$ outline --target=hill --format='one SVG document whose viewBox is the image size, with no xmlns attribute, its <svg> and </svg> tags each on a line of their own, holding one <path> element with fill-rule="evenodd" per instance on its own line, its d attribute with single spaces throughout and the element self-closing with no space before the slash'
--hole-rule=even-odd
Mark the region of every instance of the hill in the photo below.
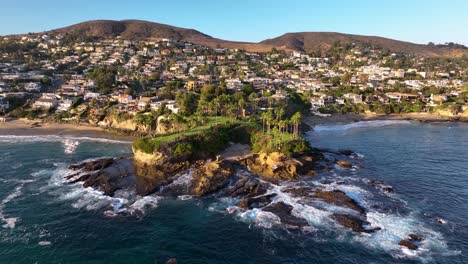
<svg viewBox="0 0 468 264">
<path fill-rule="evenodd" d="M 305 52 L 322 51 L 330 49 L 335 42 L 339 42 L 345 44 L 358 43 L 362 43 L 381 48 L 387 49 L 393 52 L 399 52 L 409 54 L 415 54 L 425 56 L 439 56 L 460 57 L 464 55 L 468 55 L 468 49 L 464 47 L 459 47 L 453 48 L 445 46 L 426 45 L 418 44 L 380 37 L 374 36 L 370 36 L 354 35 L 330 32 L 300 32 L 296 33 L 288 33 L 276 38 L 265 40 L 260 43 L 270 45 L 277 47 L 282 47 Z"/>
<path fill-rule="evenodd" d="M 468 56 L 468 48 L 457 46 L 453 47 L 417 44 L 380 37 L 344 34 L 340 33 L 320 32 L 310 32 L 288 33 L 276 38 L 265 40 L 258 43 L 241 42 L 218 39 L 193 29 L 182 28 L 158 23 L 138 20 L 124 20 L 120 21 L 108 20 L 96 20 L 81 23 L 58 29 L 43 32 L 40 34 L 56 34 L 104 38 L 111 38 L 119 36 L 125 39 L 144 40 L 154 40 L 167 38 L 184 41 L 207 46 L 214 48 L 218 47 L 243 49 L 248 51 L 257 52 L 266 52 L 274 48 L 286 50 L 294 50 L 306 52 L 321 51 L 328 50 L 335 42 L 348 43 L 363 43 L 397 52 L 435 57 L 457 57 Z"/>
</svg>

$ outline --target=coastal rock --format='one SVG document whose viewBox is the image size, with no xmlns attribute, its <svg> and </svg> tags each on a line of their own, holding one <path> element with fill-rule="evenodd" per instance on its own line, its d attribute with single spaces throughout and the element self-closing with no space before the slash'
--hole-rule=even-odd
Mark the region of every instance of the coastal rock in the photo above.
<svg viewBox="0 0 468 264">
<path fill-rule="evenodd" d="M 414 241 L 419 242 L 424 240 L 425 239 L 421 236 L 416 234 L 411 233 L 413 234 L 409 234 L 408 236 L 408 240 L 410 241 Z"/>
<path fill-rule="evenodd" d="M 347 161 L 339 160 L 335 162 L 337 163 L 337 164 L 344 168 L 352 168 L 352 163 Z"/>
<path fill-rule="evenodd" d="M 363 226 L 368 224 L 370 223 L 366 221 L 354 216 L 334 213 L 332 217 L 337 223 L 345 227 L 350 229 L 355 232 L 366 233 L 371 233 L 381 229 L 379 228 L 367 229 Z"/>
<path fill-rule="evenodd" d="M 83 187 L 91 187 L 104 192 L 107 195 L 112 196 L 116 190 L 128 188 L 135 188 L 136 180 L 134 167 L 132 159 L 120 158 L 113 159 L 111 158 L 105 158 L 87 161 L 75 165 L 71 165 L 70 169 L 80 171 L 76 173 L 68 176 L 65 178 L 72 183 L 79 182 L 83 182 Z"/>
<path fill-rule="evenodd" d="M 265 153 L 255 154 L 248 158 L 243 160 L 241 163 L 246 166 L 253 172 L 259 174 L 261 177 L 276 180 L 288 180 L 297 179 L 299 174 L 299 170 L 303 167 L 303 163 L 302 163 L 296 159 L 290 158 L 281 153 L 275 152 L 269 154 Z"/>
<path fill-rule="evenodd" d="M 356 201 L 349 197 L 343 192 L 339 190 L 326 191 L 322 190 L 317 190 L 312 197 L 320 199 L 328 203 L 331 203 L 340 206 L 346 207 L 356 211 L 362 214 L 365 213 L 365 212 L 364 208 L 359 205 Z"/>
<path fill-rule="evenodd" d="M 339 154 L 347 156 L 351 156 L 355 154 L 353 151 L 344 149 L 345 150 L 339 150 L 338 152 Z"/>
<path fill-rule="evenodd" d="M 308 222 L 304 219 L 294 216 L 291 213 L 293 209 L 294 208 L 290 205 L 286 204 L 282 202 L 278 202 L 269 205 L 261 210 L 264 210 L 262 211 L 270 212 L 276 215 L 280 218 L 282 224 L 287 225 L 285 226 L 289 229 L 295 229 L 303 227 L 308 225 Z"/>
<path fill-rule="evenodd" d="M 386 193 L 393 193 L 394 191 L 393 187 L 389 186 L 385 186 L 381 189 Z"/>
<path fill-rule="evenodd" d="M 243 176 L 245 177 L 240 178 L 235 184 L 226 191 L 225 195 L 231 197 L 240 197 L 238 196 L 247 197 L 252 197 L 262 195 L 266 193 L 268 189 L 268 188 L 267 184 L 260 182 L 260 180 L 252 177 Z"/>
<path fill-rule="evenodd" d="M 211 162 L 207 163 L 198 170 L 194 174 L 192 182 L 192 194 L 194 195 L 201 196 L 209 194 L 218 190 L 226 186 L 229 182 L 230 177 L 234 171 L 233 167 L 230 162 L 222 161 L 220 162 Z"/>
<path fill-rule="evenodd" d="M 113 163 L 114 159 L 115 158 L 100 158 L 102 159 L 98 159 L 87 161 L 85 161 L 81 163 L 68 166 L 70 167 L 68 168 L 72 170 L 76 170 L 80 169 L 86 171 L 93 171 L 100 170 L 104 169 Z"/>
<path fill-rule="evenodd" d="M 380 186 L 384 184 L 384 182 L 385 181 L 381 180 L 372 179 L 368 181 L 368 184 L 372 186 Z"/>
<path fill-rule="evenodd" d="M 284 190 L 283 192 L 290 193 L 292 196 L 297 197 L 309 197 L 313 196 L 313 188 L 309 187 L 298 187 L 296 188 L 292 188 Z"/>
<path fill-rule="evenodd" d="M 407 248 L 411 250 L 417 250 L 418 248 L 415 244 L 407 240 L 401 240 L 399 243 L 399 245 Z"/>
<path fill-rule="evenodd" d="M 242 200 L 238 205 L 240 208 L 247 209 L 259 208 L 264 207 L 271 203 L 272 199 L 278 195 L 273 193 L 256 197 L 248 197 Z"/>
<path fill-rule="evenodd" d="M 147 195 L 172 182 L 177 175 L 190 169 L 196 169 L 203 165 L 204 161 L 197 161 L 179 160 L 172 158 L 172 153 L 157 152 L 157 151 L 150 154 L 133 148 L 134 157 L 137 180 L 137 193 L 141 195 Z M 167 148 L 168 152 L 169 148 Z"/>
</svg>

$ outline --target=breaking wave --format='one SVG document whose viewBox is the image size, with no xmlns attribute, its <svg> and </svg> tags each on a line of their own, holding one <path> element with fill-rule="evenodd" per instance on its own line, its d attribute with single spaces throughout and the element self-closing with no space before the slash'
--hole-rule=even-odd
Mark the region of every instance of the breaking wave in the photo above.
<svg viewBox="0 0 468 264">
<path fill-rule="evenodd" d="M 97 142 L 104 143 L 125 144 L 131 144 L 131 141 L 127 141 L 108 139 L 104 138 L 84 137 L 65 136 L 51 135 L 41 135 L 29 136 L 7 135 L 0 135 L 0 142 L 5 143 L 23 143 L 46 142 L 67 142 L 65 141 L 71 142 L 80 141 Z"/>
<path fill-rule="evenodd" d="M 125 215 L 132 215 L 138 217 L 144 215 L 146 208 L 156 208 L 161 197 L 155 195 L 145 196 L 139 196 L 132 190 L 119 190 L 112 196 L 108 196 L 103 192 L 90 187 L 83 187 L 82 182 L 70 183 L 64 178 L 73 172 L 66 168 L 66 164 L 57 164 L 57 168 L 50 170 L 41 170 L 34 175 L 49 175 L 48 184 L 40 190 L 44 192 L 48 192 L 53 195 L 58 196 L 58 201 L 68 201 L 73 208 L 93 211 L 104 210 L 103 215 L 110 217 Z"/>
<path fill-rule="evenodd" d="M 322 125 L 317 125 L 314 127 L 314 131 L 317 132 L 325 132 L 342 131 L 359 128 L 377 127 L 395 125 L 402 125 L 411 124 L 411 121 L 403 120 L 376 120 L 372 121 L 361 121 L 353 123 L 345 124 Z"/>
<path fill-rule="evenodd" d="M 320 236 L 318 239 L 324 239 L 323 234 L 317 234 L 318 229 L 328 234 L 335 234 L 334 239 L 344 239 L 351 243 L 358 242 L 371 249 L 385 251 L 397 259 L 402 258 L 416 259 L 423 262 L 432 261 L 435 254 L 442 255 L 452 255 L 461 253 L 449 249 L 442 234 L 427 227 L 417 213 L 400 214 L 399 210 L 391 211 L 380 210 L 378 205 L 386 202 L 382 200 L 381 190 L 376 188 L 360 186 L 359 184 L 368 181 L 367 179 L 358 180 L 354 179 L 342 180 L 349 178 L 336 175 L 327 176 L 327 179 L 335 179 L 333 183 L 323 184 L 318 181 L 307 181 L 296 183 L 284 183 L 277 185 L 268 182 L 271 188 L 266 194 L 275 193 L 276 195 L 270 203 L 282 202 L 293 207 L 291 214 L 295 216 L 306 220 L 310 226 L 302 229 L 303 236 L 313 233 L 312 237 Z M 330 216 L 334 213 L 343 213 L 351 215 L 357 215 L 353 210 L 313 199 L 301 197 L 296 197 L 284 190 L 299 186 L 314 186 L 326 190 L 339 190 L 344 192 L 366 210 L 366 217 L 370 228 L 378 227 L 382 229 L 373 233 L 356 233 L 337 224 Z M 273 213 L 264 211 L 260 208 L 245 210 L 236 206 L 240 200 L 233 198 L 222 198 L 208 209 L 215 211 L 223 211 L 220 207 L 224 205 L 224 212 L 231 214 L 241 221 L 260 228 L 268 229 L 283 228 L 280 217 Z M 414 233 L 421 235 L 424 239 L 418 246 L 418 250 L 410 250 L 399 245 L 400 240 L 407 239 L 408 235 Z M 390 201 L 393 197 L 386 196 Z M 404 207 L 406 203 L 399 203 Z M 394 205 L 389 202 L 389 207 Z M 405 207 L 400 210 L 404 211 Z"/>
<path fill-rule="evenodd" d="M 21 195 L 23 186 L 24 186 L 25 182 L 23 182 L 18 186 L 8 195 L 0 202 L 0 220 L 5 224 L 1 225 L 5 228 L 7 228 L 14 229 L 19 218 L 13 217 L 7 217 L 4 213 L 4 209 L 6 204 L 10 202 L 14 199 Z"/>
</svg>

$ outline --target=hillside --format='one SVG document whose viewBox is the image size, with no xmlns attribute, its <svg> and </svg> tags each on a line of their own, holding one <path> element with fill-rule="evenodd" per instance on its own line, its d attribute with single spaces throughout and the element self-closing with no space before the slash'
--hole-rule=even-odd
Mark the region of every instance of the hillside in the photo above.
<svg viewBox="0 0 468 264">
<path fill-rule="evenodd" d="M 468 56 L 468 49 L 464 48 L 456 48 L 432 46 L 417 44 L 385 38 L 373 36 L 352 35 L 339 33 L 319 32 L 310 32 L 288 33 L 276 38 L 265 40 L 259 43 L 229 41 L 215 38 L 196 30 L 183 28 L 152 22 L 136 20 L 124 20 L 120 21 L 108 20 L 96 20 L 94 21 L 89 21 L 41 33 L 50 34 L 57 34 L 106 38 L 111 38 L 120 36 L 126 39 L 147 40 L 167 38 L 185 41 L 207 46 L 214 48 L 218 47 L 243 49 L 254 52 L 264 52 L 269 51 L 274 47 L 278 49 L 305 51 L 303 52 L 322 51 L 329 49 L 335 42 L 348 43 L 364 43 L 387 49 L 393 52 L 397 52 L 427 56 L 436 56 L 457 57 Z"/>
<path fill-rule="evenodd" d="M 48 31 L 42 33 L 49 34 L 68 34 L 78 36 L 84 36 L 104 38 L 110 38 L 120 36 L 125 39 L 144 40 L 154 40 L 166 38 L 185 41 L 214 48 L 218 47 L 243 49 L 255 52 L 264 52 L 272 50 L 273 46 L 266 44 L 228 41 L 217 39 L 196 30 L 183 28 L 152 22 L 136 20 L 124 20 L 120 21 L 108 20 L 97 20 L 93 21 L 89 21 L 54 30 Z"/>
<path fill-rule="evenodd" d="M 328 50 L 335 42 L 346 43 L 363 43 L 382 48 L 387 49 L 393 52 L 399 52 L 409 54 L 414 54 L 426 56 L 438 56 L 461 57 L 464 55 L 468 55 L 468 49 L 441 47 L 418 44 L 374 36 L 370 36 L 354 35 L 329 32 L 301 32 L 297 33 L 288 33 L 276 38 L 265 40 L 260 43 L 278 47 L 282 47 L 306 52 L 321 51 Z"/>
</svg>

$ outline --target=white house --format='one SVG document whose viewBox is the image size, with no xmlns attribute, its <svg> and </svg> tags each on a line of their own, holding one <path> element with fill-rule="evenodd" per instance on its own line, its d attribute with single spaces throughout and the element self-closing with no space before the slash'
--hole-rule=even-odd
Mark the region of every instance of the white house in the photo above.
<svg viewBox="0 0 468 264">
<path fill-rule="evenodd" d="M 32 107 L 35 109 L 48 109 L 53 107 L 57 107 L 58 105 L 58 100 L 56 99 L 51 99 L 41 98 L 37 100 L 36 100 L 33 105 Z"/>
<path fill-rule="evenodd" d="M 34 82 L 30 82 L 30 83 L 25 84 L 24 89 L 25 91 L 30 92 L 39 92 L 41 88 L 41 85 L 38 83 Z"/>
</svg>

